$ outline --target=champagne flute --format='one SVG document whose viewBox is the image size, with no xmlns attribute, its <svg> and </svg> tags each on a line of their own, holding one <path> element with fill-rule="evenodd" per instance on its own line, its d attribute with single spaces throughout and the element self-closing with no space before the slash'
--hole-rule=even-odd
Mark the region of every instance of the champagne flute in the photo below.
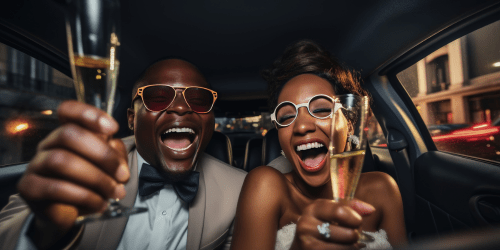
<svg viewBox="0 0 500 250">
<path fill-rule="evenodd" d="M 330 164 L 330 170 L 333 193 L 333 199 L 338 202 L 341 200 L 349 200 L 353 199 L 361 172 L 365 155 L 367 133 L 367 121 L 369 109 L 369 100 L 367 96 L 358 96 L 351 94 L 336 96 L 336 103 L 340 103 L 342 107 L 333 112 L 331 122 L 331 136 L 329 148 Z M 375 238 L 365 233 L 361 232 L 359 236 L 359 242 L 366 243 L 373 242 Z"/>
<path fill-rule="evenodd" d="M 78 100 L 95 106 L 111 115 L 113 110 L 119 66 L 118 56 L 120 43 L 119 24 L 119 0 L 73 0 L 67 4 L 66 27 L 70 64 Z M 79 225 L 87 222 L 121 217 L 147 211 L 147 208 L 129 208 L 122 206 L 116 199 L 110 199 L 106 211 L 101 214 L 94 214 L 77 217 L 75 224 Z"/>
</svg>

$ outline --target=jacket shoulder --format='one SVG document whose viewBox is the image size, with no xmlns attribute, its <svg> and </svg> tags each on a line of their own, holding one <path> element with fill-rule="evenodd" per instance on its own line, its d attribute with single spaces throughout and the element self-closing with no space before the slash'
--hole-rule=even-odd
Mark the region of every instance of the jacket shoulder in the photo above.
<svg viewBox="0 0 500 250">
<path fill-rule="evenodd" d="M 131 152 L 135 147 L 135 136 L 133 135 L 130 136 L 122 138 L 121 139 L 124 144 L 126 148 L 127 153 Z"/>
<path fill-rule="evenodd" d="M 201 245 L 201 249 L 215 249 L 227 239 L 230 243 L 231 228 L 236 212 L 236 208 L 240 193 L 246 174 L 246 172 L 229 165 L 207 154 L 202 154 L 199 160 L 198 166 L 203 174 L 203 178 L 205 183 L 206 205 L 205 217 L 203 227 L 203 235 Z"/>
<path fill-rule="evenodd" d="M 3 249 L 15 249 L 21 234 L 23 226 L 25 222 L 29 217 L 31 213 L 30 209 L 24 201 L 18 194 L 10 196 L 8 205 L 3 208 L 0 212 L 0 241 Z"/>
<path fill-rule="evenodd" d="M 235 211 L 235 210 L 239 195 L 245 179 L 246 172 L 229 165 L 211 156 L 204 154 L 200 159 L 197 167 L 202 168 L 207 193 L 207 202 L 210 203 L 214 201 L 223 201 L 230 207 L 235 207 L 230 209 Z M 209 199 L 213 199 L 210 202 Z"/>
<path fill-rule="evenodd" d="M 216 178 L 218 180 L 222 181 L 237 184 L 235 183 L 240 183 L 240 188 L 243 183 L 245 177 L 247 173 L 246 171 L 239 169 L 217 159 L 205 153 L 202 156 L 199 162 L 200 165 L 203 169 L 204 175 Z"/>
</svg>

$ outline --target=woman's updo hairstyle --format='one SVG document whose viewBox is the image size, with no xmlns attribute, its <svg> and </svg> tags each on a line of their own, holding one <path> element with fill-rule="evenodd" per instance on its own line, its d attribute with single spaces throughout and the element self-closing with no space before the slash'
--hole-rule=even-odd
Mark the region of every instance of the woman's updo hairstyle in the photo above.
<svg viewBox="0 0 500 250">
<path fill-rule="evenodd" d="M 365 96 L 369 93 L 360 86 L 360 77 L 358 72 L 352 70 L 341 64 L 325 50 L 315 43 L 309 40 L 303 40 L 293 44 L 285 49 L 283 55 L 274 62 L 271 68 L 262 71 L 262 76 L 268 83 L 269 106 L 272 113 L 277 104 L 278 97 L 284 85 L 292 78 L 299 75 L 308 73 L 316 75 L 328 81 L 332 84 L 334 90 L 337 95 L 347 94 L 350 93 L 361 96 Z"/>
</svg>

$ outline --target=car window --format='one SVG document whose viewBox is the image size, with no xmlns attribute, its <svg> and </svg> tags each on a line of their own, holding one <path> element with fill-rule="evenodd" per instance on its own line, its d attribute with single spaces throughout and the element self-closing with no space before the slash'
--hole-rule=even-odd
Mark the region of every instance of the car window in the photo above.
<svg viewBox="0 0 500 250">
<path fill-rule="evenodd" d="M 72 79 L 42 62 L 4 44 L 0 43 L 0 121 L 2 125 L 0 135 L 0 166 L 4 165 L 29 161 L 34 156 L 37 144 L 54 129 L 59 125 L 55 113 L 57 107 L 61 101 L 76 98 Z"/>
<path fill-rule="evenodd" d="M 259 116 L 253 116 L 238 118 L 223 117 L 219 117 L 215 118 L 215 130 L 226 134 L 243 133 L 254 134 L 262 136 L 266 134 L 269 129 L 274 128 L 273 124 L 270 117 L 270 113 L 266 112 L 262 112 Z"/>
<path fill-rule="evenodd" d="M 233 147 L 238 146 L 240 144 L 246 144 L 248 139 L 262 137 L 266 134 L 268 130 L 274 128 L 273 124 L 270 117 L 270 113 L 264 112 L 257 116 L 238 118 L 233 118 L 223 117 L 215 118 L 215 130 L 226 134 L 231 140 Z M 368 124 L 369 128 L 367 138 L 370 146 L 381 147 L 387 147 L 387 142 L 380 125 L 373 114 L 371 115 Z M 243 138 L 240 143 L 239 138 Z"/>
<path fill-rule="evenodd" d="M 417 63 L 397 74 L 398 79 L 406 89 L 427 127 L 438 150 L 462 154 L 491 160 L 500 161 L 500 20 L 468 34 L 446 45 L 431 53 Z"/>
</svg>

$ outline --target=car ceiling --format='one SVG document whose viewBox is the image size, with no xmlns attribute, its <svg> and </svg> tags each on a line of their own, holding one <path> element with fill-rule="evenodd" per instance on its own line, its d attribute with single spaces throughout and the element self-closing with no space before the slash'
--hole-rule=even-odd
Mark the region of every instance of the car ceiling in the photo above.
<svg viewBox="0 0 500 250">
<path fill-rule="evenodd" d="M 366 77 L 421 41 L 455 21 L 499 1 L 476 0 L 472 1 L 442 0 L 353 0 L 349 1 L 259 0 L 246 1 L 240 0 L 169 1 L 163 0 L 121 0 L 122 33 L 121 64 L 119 83 L 123 100 L 129 100 L 131 86 L 140 73 L 152 62 L 165 57 L 179 57 L 192 62 L 200 68 L 220 96 L 216 111 L 218 115 L 243 115 L 238 110 L 256 111 L 265 109 L 266 85 L 259 75 L 259 71 L 269 66 L 283 51 L 286 46 L 300 39 L 311 39 L 326 47 L 335 56 L 361 72 Z M 0 13 L 0 24 L 14 29 L 55 55 L 65 60 L 59 65 L 51 65 L 69 74 L 63 10 L 54 1 L 42 0 L 6 1 Z M 126 101 L 121 103 L 125 107 L 130 104 Z M 71 0 L 58 0 L 59 3 Z"/>
</svg>

